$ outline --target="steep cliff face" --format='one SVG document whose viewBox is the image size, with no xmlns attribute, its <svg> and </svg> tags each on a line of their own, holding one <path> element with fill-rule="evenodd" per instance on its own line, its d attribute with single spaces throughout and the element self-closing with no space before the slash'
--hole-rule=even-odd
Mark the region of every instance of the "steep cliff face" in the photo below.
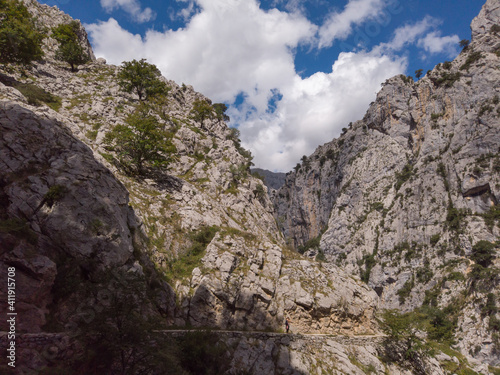
<svg viewBox="0 0 500 375">
<path fill-rule="evenodd" d="M 500 44 L 500 6 L 497 1 L 487 1 L 480 14 L 472 23 L 472 41 L 454 61 L 440 64 L 417 82 L 406 76 L 394 77 L 386 82 L 362 120 L 348 126 L 339 138 L 320 147 L 302 163 L 298 170 L 289 174 L 285 186 L 278 191 L 274 201 L 277 219 L 285 235 L 297 245 L 310 244 L 309 240 L 321 235 L 320 247 L 330 261 L 335 262 L 351 274 L 358 275 L 379 294 L 382 307 L 412 310 L 424 304 L 452 308 L 458 324 L 455 334 L 461 349 L 481 361 L 498 365 L 498 328 L 492 323 L 498 319 L 496 308 L 485 320 L 484 305 L 499 298 L 497 273 L 499 228 L 500 170 L 500 88 L 499 84 Z M 477 257 L 483 245 L 490 249 L 488 267 Z"/>
</svg>

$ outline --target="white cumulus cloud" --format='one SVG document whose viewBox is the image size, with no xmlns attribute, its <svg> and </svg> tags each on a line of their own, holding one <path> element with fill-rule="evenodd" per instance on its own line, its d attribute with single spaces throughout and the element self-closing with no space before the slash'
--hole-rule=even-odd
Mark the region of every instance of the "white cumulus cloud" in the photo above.
<svg viewBox="0 0 500 375">
<path fill-rule="evenodd" d="M 137 0 L 101 0 L 100 2 L 102 7 L 109 13 L 116 9 L 120 8 L 130 15 L 134 21 L 140 23 L 147 22 L 155 18 L 155 14 L 150 7 L 142 9 L 140 2 Z"/>
<path fill-rule="evenodd" d="M 426 51 L 432 54 L 443 53 L 449 57 L 453 57 L 457 55 L 458 51 L 458 47 L 460 39 L 457 35 L 447 36 L 441 36 L 441 33 L 439 31 L 435 31 L 428 34 L 423 38 L 418 41 L 418 46 L 422 48 Z"/>
<path fill-rule="evenodd" d="M 346 39 L 351 33 L 354 25 L 358 25 L 368 20 L 377 18 L 382 13 L 383 9 L 387 6 L 387 2 L 383 0 L 350 0 L 342 12 L 333 12 L 319 30 L 319 47 L 330 47 L 335 39 Z"/>
</svg>

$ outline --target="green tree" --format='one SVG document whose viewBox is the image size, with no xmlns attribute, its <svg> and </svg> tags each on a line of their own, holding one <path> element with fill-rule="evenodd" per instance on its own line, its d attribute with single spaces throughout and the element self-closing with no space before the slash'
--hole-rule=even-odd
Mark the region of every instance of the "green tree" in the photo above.
<svg viewBox="0 0 500 375">
<path fill-rule="evenodd" d="M 206 100 L 204 100 L 196 99 L 193 103 L 193 107 L 190 113 L 191 113 L 191 117 L 196 121 L 203 125 L 204 121 L 207 119 L 213 118 L 214 114 L 214 107 L 212 107 L 210 103 Z"/>
<path fill-rule="evenodd" d="M 44 54 L 41 48 L 42 41 L 44 36 L 37 28 L 34 19 L 23 4 L 16 0 L 0 0 L 0 63 L 4 64 L 8 63 L 27 64 L 35 60 L 41 59 Z"/>
<path fill-rule="evenodd" d="M 80 27 L 78 21 L 72 21 L 68 24 L 62 24 L 52 29 L 52 36 L 59 42 L 59 46 L 56 52 L 56 59 L 70 64 L 72 73 L 76 71 L 76 67 L 89 61 L 90 59 L 89 55 L 85 52 L 84 48 L 81 46 L 78 35 Z"/>
<path fill-rule="evenodd" d="M 421 77 L 423 73 L 423 69 L 419 69 L 415 71 L 415 76 L 417 79 L 421 79 L 419 78 Z"/>
<path fill-rule="evenodd" d="M 461 50 L 465 50 L 469 47 L 470 41 L 466 39 L 462 39 L 459 43 L 459 46 L 463 49 Z"/>
<path fill-rule="evenodd" d="M 125 124 L 115 126 L 112 131 L 105 135 L 105 142 L 113 150 L 117 152 L 119 162 L 129 173 L 142 175 L 145 171 L 144 167 L 145 163 L 149 164 L 154 167 L 164 166 L 168 165 L 169 155 L 175 151 L 175 147 L 171 142 L 171 135 L 162 129 L 162 127 L 156 117 L 151 115 L 146 105 L 140 105 L 132 114 L 127 117 Z"/>
<path fill-rule="evenodd" d="M 121 63 L 123 64 L 122 70 L 118 73 L 119 84 L 124 91 L 131 93 L 135 92 L 138 96 L 140 101 L 158 95 L 165 95 L 168 91 L 167 85 L 160 80 L 161 73 L 157 67 L 153 64 L 148 63 L 144 58 L 139 61 L 135 60 Z"/>
<path fill-rule="evenodd" d="M 230 120 L 229 116 L 224 113 L 227 111 L 227 107 L 225 104 L 221 103 L 216 103 L 212 105 L 215 111 L 217 120 L 220 122 L 222 121 L 226 121 L 226 122 Z"/>
<path fill-rule="evenodd" d="M 383 314 L 382 329 L 387 336 L 384 340 L 385 357 L 388 362 L 394 362 L 403 364 L 406 363 L 410 364 L 416 374 L 426 374 L 423 359 L 428 353 L 428 349 L 424 342 L 418 335 L 418 326 L 423 318 L 417 312 L 401 313 L 396 310 L 386 310 Z"/>
</svg>

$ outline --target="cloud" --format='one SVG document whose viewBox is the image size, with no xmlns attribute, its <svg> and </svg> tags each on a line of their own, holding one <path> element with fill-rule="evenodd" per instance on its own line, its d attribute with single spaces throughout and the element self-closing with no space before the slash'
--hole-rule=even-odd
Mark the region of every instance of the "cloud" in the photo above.
<svg viewBox="0 0 500 375">
<path fill-rule="evenodd" d="M 335 39 L 345 40 L 352 32 L 354 25 L 358 25 L 368 20 L 378 18 L 387 4 L 385 0 L 350 0 L 342 12 L 335 12 L 330 15 L 321 27 L 319 31 L 319 48 L 330 47 Z"/>
<path fill-rule="evenodd" d="M 460 39 L 457 35 L 447 36 L 442 37 L 440 31 L 435 31 L 428 34 L 423 38 L 419 39 L 418 46 L 422 48 L 426 51 L 432 54 L 436 54 L 441 53 L 445 54 L 449 57 L 455 57 L 458 53 L 458 46 Z"/>
<path fill-rule="evenodd" d="M 102 7 L 109 13 L 116 9 L 121 8 L 132 17 L 134 21 L 140 23 L 147 22 L 155 18 L 156 14 L 148 7 L 143 10 L 141 8 L 141 3 L 137 0 L 101 0 L 100 2 Z"/>
<path fill-rule="evenodd" d="M 280 91 L 283 97 L 273 114 L 255 112 L 243 121 L 240 129 L 244 145 L 250 148 L 255 155 L 254 164 L 282 171 L 288 171 L 295 165 L 302 155 L 308 155 L 319 145 L 327 142 L 339 135 L 342 128 L 352 121 L 356 121 L 362 117 L 370 102 L 374 100 L 382 82 L 406 69 L 406 60 L 402 58 L 394 59 L 372 52 L 340 53 L 330 73 L 319 72 L 305 79 L 296 76 L 289 85 L 282 87 Z M 234 116 L 241 115 L 241 111 L 230 114 Z"/>
<path fill-rule="evenodd" d="M 215 102 L 236 103 L 236 98 L 243 98 L 243 102 L 231 105 L 228 113 L 241 132 L 243 144 L 251 150 L 255 157 L 254 161 L 257 166 L 280 171 L 290 170 L 304 154 L 310 154 L 317 145 L 330 141 L 348 122 L 360 119 L 384 80 L 405 70 L 407 61 L 402 58 L 391 58 L 378 51 L 341 54 L 336 61 L 332 61 L 332 70 L 328 73 L 319 72 L 304 79 L 296 73 L 294 61 L 296 48 L 301 45 L 317 45 L 317 27 L 299 13 L 282 12 L 275 9 L 263 11 L 256 0 L 196 0 L 199 11 L 192 15 L 185 27 L 175 30 L 149 31 L 142 37 L 126 31 L 112 18 L 105 22 L 86 25 L 96 54 L 114 65 L 130 59 L 147 58 L 149 62 L 156 64 L 165 76 L 177 82 L 189 84 Z"/>
<path fill-rule="evenodd" d="M 446 36 L 441 36 L 441 32 L 437 29 L 441 24 L 440 20 L 426 15 L 425 18 L 415 23 L 406 25 L 399 28 L 394 31 L 392 39 L 387 43 L 382 43 L 376 48 L 385 53 L 391 53 L 399 51 L 411 45 L 415 45 L 430 54 L 444 54 L 449 57 L 457 56 L 459 39 L 458 35 Z"/>
<path fill-rule="evenodd" d="M 426 16 L 425 18 L 413 24 L 408 24 L 404 26 L 398 28 L 394 31 L 392 40 L 390 42 L 381 44 L 382 48 L 396 51 L 400 50 L 408 45 L 416 42 L 418 38 L 424 34 L 431 29 L 437 27 L 440 23 L 440 21 L 430 16 Z"/>
</svg>

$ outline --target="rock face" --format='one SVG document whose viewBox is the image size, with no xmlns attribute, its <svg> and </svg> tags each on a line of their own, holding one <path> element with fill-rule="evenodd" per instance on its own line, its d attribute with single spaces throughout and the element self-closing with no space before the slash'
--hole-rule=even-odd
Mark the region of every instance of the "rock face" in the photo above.
<svg viewBox="0 0 500 375">
<path fill-rule="evenodd" d="M 320 147 L 302 163 L 301 168 L 289 174 L 285 185 L 275 194 L 274 203 L 278 222 L 285 236 L 297 247 L 320 235 L 320 247 L 329 259 L 354 275 L 359 275 L 379 294 L 381 307 L 410 311 L 425 303 L 454 309 L 458 324 L 455 336 L 463 353 L 472 356 L 480 363 L 500 364 L 497 328 L 487 322 L 498 320 L 497 309 L 486 321 L 481 310 L 490 292 L 490 299 L 498 299 L 498 277 L 485 275 L 487 286 L 478 287 L 475 247 L 482 240 L 495 244 L 494 254 L 498 255 L 499 224 L 498 203 L 500 196 L 500 72 L 500 6 L 498 1 L 487 1 L 480 14 L 472 23 L 472 41 L 454 61 L 440 64 L 416 83 L 411 77 L 399 76 L 388 80 L 362 120 L 350 125 L 340 137 Z M 499 264 L 497 259 L 488 267 L 494 275 Z"/>
<path fill-rule="evenodd" d="M 421 304 L 426 290 L 444 289 L 435 302 L 445 306 L 469 286 L 464 281 L 469 270 L 472 247 L 482 238 L 493 242 L 499 234 L 494 217 L 485 223 L 482 216 L 498 198 L 498 133 L 496 88 L 498 36 L 486 30 L 455 62 L 434 71 L 416 84 L 400 77 L 389 80 L 363 120 L 356 123 L 339 139 L 318 149 L 275 195 L 274 206 L 262 181 L 249 174 L 250 157 L 234 133 L 216 114 L 201 119 L 196 116 L 196 103 L 213 103 L 191 87 L 162 78 L 169 88 L 168 94 L 149 104 L 150 111 L 171 142 L 168 167 L 149 168 L 143 176 L 130 176 L 121 168 L 116 151 L 106 142 L 106 135 L 117 125 L 123 124 L 140 103 L 138 96 L 122 91 L 117 80 L 120 68 L 94 58 L 82 27 L 80 37 L 93 59 L 74 73 L 53 59 L 56 43 L 48 37 L 45 42 L 46 59 L 23 71 L 16 66 L 0 67 L 0 259 L 2 267 L 15 266 L 20 290 L 17 309 L 25 318 L 18 328 L 23 332 L 43 334 L 43 342 L 49 340 L 53 331 L 69 331 L 75 316 L 98 312 L 87 294 L 98 286 L 107 289 L 106 277 L 119 279 L 121 274 L 134 275 L 143 286 L 148 296 L 143 316 L 152 316 L 168 325 L 221 328 L 232 330 L 283 330 L 285 317 L 292 318 L 292 332 L 352 335 L 379 335 L 376 313 L 380 306 L 409 310 Z M 377 341 L 349 343 L 336 340 L 278 336 L 273 338 L 229 338 L 233 370 L 255 373 L 317 373 L 322 370 L 340 374 L 388 371 L 392 374 L 411 373 L 376 359 L 382 348 Z M 459 323 L 463 333 L 459 346 L 465 354 L 472 348 L 476 359 L 495 364 L 495 340 L 483 319 L 484 309 L 467 298 Z M 30 11 L 48 28 L 73 20 L 55 8 L 24 0 Z M 331 262 L 320 262 L 299 254 L 288 247 L 279 228 L 297 246 L 323 233 L 320 252 L 313 250 L 306 255 L 326 256 Z M 28 96 L 26 86 L 35 85 L 54 96 L 50 108 Z M 487 27 L 498 7 L 488 1 L 479 28 Z M 430 360 L 431 373 L 441 373 L 437 362 Z M 404 287 L 421 278 L 426 282 L 414 288 Z M 400 305 L 402 288 L 410 289 Z M 360 261 L 364 282 L 358 279 Z M 477 161 L 482 171 L 468 165 Z M 478 298 L 485 298 L 486 291 L 478 291 Z M 28 335 L 26 343 L 38 340 Z M 472 52 L 482 50 L 480 59 Z M 427 266 L 433 273 L 420 272 Z M 493 313 L 486 319 L 495 322 Z"/>
</svg>

